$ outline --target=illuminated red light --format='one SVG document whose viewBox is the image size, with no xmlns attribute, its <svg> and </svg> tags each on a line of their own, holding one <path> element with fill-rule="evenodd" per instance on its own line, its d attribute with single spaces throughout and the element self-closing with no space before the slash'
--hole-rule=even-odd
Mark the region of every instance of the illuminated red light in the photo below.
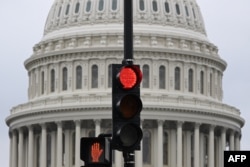
<svg viewBox="0 0 250 167">
<path fill-rule="evenodd" d="M 137 84 L 141 82 L 142 75 L 140 69 L 135 66 L 127 66 L 122 68 L 119 74 L 119 79 L 121 84 L 124 89 L 130 89 L 134 88 Z"/>
</svg>

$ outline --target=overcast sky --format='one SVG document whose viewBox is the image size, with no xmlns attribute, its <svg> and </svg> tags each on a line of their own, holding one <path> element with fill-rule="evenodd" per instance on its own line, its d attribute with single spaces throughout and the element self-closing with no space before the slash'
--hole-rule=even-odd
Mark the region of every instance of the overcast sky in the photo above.
<svg viewBox="0 0 250 167">
<path fill-rule="evenodd" d="M 6 117 L 10 114 L 10 109 L 19 104 L 27 102 L 27 93 L 28 81 L 27 72 L 22 64 L 32 53 L 32 47 L 41 40 L 44 26 L 48 12 L 54 0 L 0 0 L 0 53 L 1 57 L 0 66 L 0 93 L 1 97 L 0 110 L 0 161 L 1 167 L 9 167 L 9 147 L 8 128 L 5 122 Z M 204 18 L 208 37 L 212 43 L 218 46 L 220 56 L 229 64 L 224 74 L 223 82 L 224 94 L 223 102 L 241 109 L 242 116 L 247 121 L 242 132 L 242 137 L 241 146 L 243 150 L 250 150 L 250 121 L 250 113 L 249 115 L 250 103 L 249 97 L 250 91 L 250 66 L 249 62 L 250 58 L 250 0 L 239 0 L 235 1 L 225 0 L 197 0 Z"/>
</svg>

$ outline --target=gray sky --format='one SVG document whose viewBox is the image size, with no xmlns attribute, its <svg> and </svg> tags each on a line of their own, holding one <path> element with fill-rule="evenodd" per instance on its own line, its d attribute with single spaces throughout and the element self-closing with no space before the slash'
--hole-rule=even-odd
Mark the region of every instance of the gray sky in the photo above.
<svg viewBox="0 0 250 167">
<path fill-rule="evenodd" d="M 0 19 L 1 23 L 0 30 L 0 53 L 2 58 L 0 62 L 0 78 L 1 82 L 0 91 L 1 98 L 0 109 L 0 163 L 2 167 L 9 167 L 9 147 L 8 128 L 5 123 L 5 118 L 9 115 L 11 107 L 27 102 L 27 93 L 28 81 L 27 72 L 22 64 L 32 53 L 32 47 L 41 40 L 44 26 L 48 12 L 54 0 L 17 0 L 13 1 L 7 0 L 0 0 Z M 249 63 L 250 57 L 250 0 L 244 0 L 232 1 L 226 0 L 197 0 L 204 18 L 208 37 L 212 43 L 218 46 L 220 56 L 229 64 L 224 74 L 223 82 L 224 96 L 223 102 L 236 107 L 240 109 L 243 117 L 245 118 L 246 122 L 242 132 L 243 134 L 241 144 L 242 150 L 250 150 L 250 132 L 249 134 L 250 127 L 248 110 L 250 107 L 249 95 L 250 91 L 250 75 L 246 72 L 250 72 L 250 67 Z"/>
</svg>

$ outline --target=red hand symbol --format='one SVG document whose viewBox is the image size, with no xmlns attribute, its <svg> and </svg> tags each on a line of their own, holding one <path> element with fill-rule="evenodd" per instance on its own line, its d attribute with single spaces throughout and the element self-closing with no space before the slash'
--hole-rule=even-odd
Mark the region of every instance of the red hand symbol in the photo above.
<svg viewBox="0 0 250 167">
<path fill-rule="evenodd" d="M 99 162 L 99 159 L 103 151 L 103 149 L 100 149 L 100 143 L 94 143 L 91 148 L 91 152 L 92 162 Z"/>
</svg>

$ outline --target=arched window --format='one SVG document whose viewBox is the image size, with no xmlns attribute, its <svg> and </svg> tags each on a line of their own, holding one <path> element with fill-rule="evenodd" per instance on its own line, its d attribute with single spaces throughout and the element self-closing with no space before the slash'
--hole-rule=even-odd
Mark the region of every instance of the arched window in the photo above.
<svg viewBox="0 0 250 167">
<path fill-rule="evenodd" d="M 55 92 L 55 71 L 53 68 L 50 72 L 50 92 Z"/>
<path fill-rule="evenodd" d="M 61 11 L 62 7 L 60 5 L 60 8 L 59 8 L 57 17 L 60 17 L 61 13 Z"/>
<path fill-rule="evenodd" d="M 82 87 L 82 67 L 81 66 L 77 66 L 76 69 L 76 89 L 81 89 Z"/>
<path fill-rule="evenodd" d="M 152 137 L 151 136 L 151 132 L 148 130 L 144 130 L 143 133 L 143 143 L 142 141 L 143 147 L 143 163 L 146 164 L 151 164 L 151 141 Z"/>
<path fill-rule="evenodd" d="M 181 78 L 180 73 L 180 69 L 181 68 L 177 67 L 175 69 L 175 90 L 180 90 Z"/>
<path fill-rule="evenodd" d="M 108 86 L 109 88 L 112 87 L 112 67 L 111 63 L 108 67 Z"/>
<path fill-rule="evenodd" d="M 142 11 L 146 10 L 145 9 L 145 4 L 144 0 L 139 0 L 139 9 Z"/>
<path fill-rule="evenodd" d="M 113 11 L 117 10 L 117 0 L 112 0 L 112 9 Z"/>
<path fill-rule="evenodd" d="M 149 88 L 149 83 L 150 79 L 149 74 L 149 66 L 148 65 L 144 65 L 143 68 L 143 76 L 142 87 L 145 88 Z"/>
<path fill-rule="evenodd" d="M 98 66 L 97 65 L 93 65 L 92 68 L 91 74 L 92 72 L 91 76 L 92 76 L 91 88 L 98 88 Z"/>
<path fill-rule="evenodd" d="M 169 144 L 168 140 L 169 142 L 168 138 L 168 134 L 165 130 L 164 134 L 163 145 L 163 163 L 164 165 L 168 165 L 169 163 L 169 158 L 168 160 L 169 154 L 168 150 L 169 146 L 168 142 Z"/>
<path fill-rule="evenodd" d="M 200 93 L 203 94 L 204 94 L 204 73 L 202 70 L 200 73 Z"/>
<path fill-rule="evenodd" d="M 210 74 L 210 96 L 214 95 L 213 94 L 213 76 L 211 72 Z"/>
<path fill-rule="evenodd" d="M 179 5 L 178 2 L 175 6 L 177 15 L 180 15 L 181 14 Z"/>
<path fill-rule="evenodd" d="M 41 94 L 44 94 L 44 85 L 45 87 L 44 80 L 44 71 L 42 71 L 41 76 Z"/>
<path fill-rule="evenodd" d="M 65 15 L 67 16 L 69 13 L 70 5 L 68 4 L 66 8 Z"/>
<path fill-rule="evenodd" d="M 169 3 L 166 1 L 165 4 L 165 11 L 166 13 L 170 13 Z"/>
<path fill-rule="evenodd" d="M 86 12 L 90 12 L 91 8 L 91 0 L 88 0 L 86 6 Z"/>
<path fill-rule="evenodd" d="M 63 68 L 62 79 L 62 90 L 67 90 L 68 86 L 67 82 L 68 80 L 68 71 L 66 67 Z"/>
<path fill-rule="evenodd" d="M 80 4 L 81 3 L 77 2 L 75 8 L 75 13 L 78 13 L 80 8 Z"/>
<path fill-rule="evenodd" d="M 156 12 L 158 11 L 157 1 L 155 0 L 153 0 L 152 3 L 153 11 Z"/>
<path fill-rule="evenodd" d="M 103 11 L 104 5 L 104 0 L 99 0 L 99 4 L 98 9 L 99 11 Z"/>
<path fill-rule="evenodd" d="M 196 17 L 196 16 L 194 8 L 192 8 L 193 16 L 195 19 Z"/>
<path fill-rule="evenodd" d="M 189 15 L 188 7 L 186 6 L 185 6 L 186 16 L 190 16 Z"/>
<path fill-rule="evenodd" d="M 165 78 L 166 74 L 166 71 L 164 66 L 160 66 L 159 71 L 159 88 L 161 89 L 165 89 L 166 81 L 166 76 Z"/>
<path fill-rule="evenodd" d="M 188 74 L 188 90 L 189 92 L 193 92 L 193 69 L 189 69 Z"/>
</svg>

